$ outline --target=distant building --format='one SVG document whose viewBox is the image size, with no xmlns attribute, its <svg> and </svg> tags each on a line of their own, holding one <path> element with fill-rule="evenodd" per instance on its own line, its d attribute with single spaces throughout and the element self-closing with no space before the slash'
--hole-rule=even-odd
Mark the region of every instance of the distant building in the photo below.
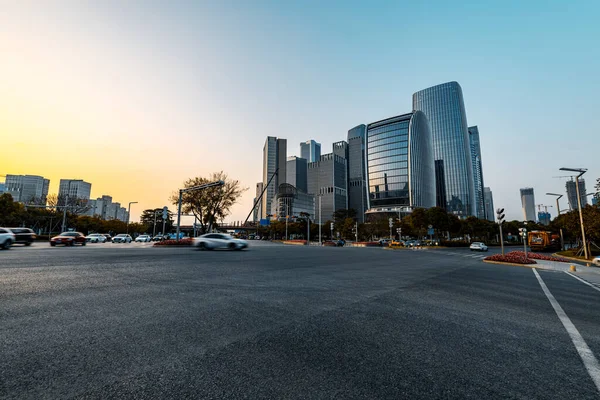
<svg viewBox="0 0 600 400">
<path fill-rule="evenodd" d="M 419 91 L 413 94 L 413 110 L 422 111 L 425 115 L 431 131 L 434 161 L 443 161 L 436 164 L 436 170 L 439 180 L 443 171 L 445 193 L 436 195 L 438 201 L 445 200 L 444 204 L 437 203 L 448 211 L 462 218 L 476 214 L 474 182 L 467 121 L 462 90 L 458 82 L 448 82 Z M 436 188 L 440 189 L 442 185 L 438 183 Z"/>
<path fill-rule="evenodd" d="M 86 202 L 90 199 L 91 189 L 91 183 L 86 182 L 82 180 L 74 179 L 61 179 L 59 184 L 58 201 L 58 205 L 61 206 L 65 204 L 65 199 L 68 199 L 70 205 L 73 201 L 82 201 Z"/>
<path fill-rule="evenodd" d="M 366 125 L 361 124 L 348 131 L 348 209 L 354 209 L 357 213 L 357 219 L 359 223 L 363 223 L 365 218 L 365 213 L 368 207 L 368 196 L 366 166 Z"/>
<path fill-rule="evenodd" d="M 577 191 L 576 184 L 575 180 L 571 180 L 566 182 L 566 187 L 567 195 L 569 206 L 571 210 L 578 210 Z M 587 205 L 587 195 L 585 183 L 585 179 L 579 179 L 579 186 L 580 200 L 582 208 Z"/>
<path fill-rule="evenodd" d="M 483 194 L 484 185 L 482 165 L 481 154 L 480 140 L 478 128 L 476 125 L 468 128 L 470 148 L 471 152 L 471 159 L 473 171 L 476 216 L 480 219 L 486 219 L 486 215 L 484 203 L 484 192 Z"/>
<path fill-rule="evenodd" d="M 112 203 L 112 197 L 104 194 L 102 197 L 95 199 L 88 200 L 86 204 L 87 208 L 85 215 L 97 217 L 104 220 L 116 219 L 127 223 L 128 217 L 128 213 L 126 207 L 121 207 L 120 203 Z"/>
<path fill-rule="evenodd" d="M 5 183 L 0 183 L 0 195 L 4 193 L 6 190 L 6 188 Z"/>
<path fill-rule="evenodd" d="M 7 175 L 5 182 L 5 191 L 11 195 L 15 201 L 27 204 L 40 205 L 46 205 L 49 186 L 50 181 L 41 176 L 27 175 Z"/>
<path fill-rule="evenodd" d="M 327 220 L 333 220 L 333 215 L 336 210 L 348 208 L 347 185 L 347 159 L 333 153 L 329 153 L 321 156 L 319 161 L 308 164 L 308 193 L 315 196 L 315 207 L 317 211 L 316 219 L 318 222 L 319 196 L 321 204 L 321 222 L 323 223 Z"/>
<path fill-rule="evenodd" d="M 303 192 L 306 193 L 308 189 L 307 186 L 307 164 L 308 164 L 306 159 L 294 156 L 287 157 L 286 174 L 286 182 Z"/>
<path fill-rule="evenodd" d="M 522 206 L 523 211 L 524 221 L 536 221 L 535 205 L 534 192 L 534 188 L 522 188 L 520 190 Z"/>
<path fill-rule="evenodd" d="M 593 197 L 592 198 L 592 205 L 596 206 L 597 205 L 599 204 L 597 195 Z"/>
<path fill-rule="evenodd" d="M 258 202 L 258 204 L 257 205 L 256 203 L 259 197 L 260 197 L 263 190 L 263 182 L 257 182 L 256 187 L 255 197 L 253 200 L 253 204 L 256 204 L 256 205 L 253 211 L 253 221 L 256 222 L 260 221 L 262 214 L 262 201 Z"/>
<path fill-rule="evenodd" d="M 368 124 L 366 130 L 366 142 L 369 206 L 367 213 L 409 212 L 415 207 L 428 208 L 436 205 L 435 178 L 431 131 L 425 114 L 419 110 L 410 113 Z"/>
<path fill-rule="evenodd" d="M 318 216 L 315 212 L 315 196 L 306 193 L 298 189 L 290 184 L 286 183 L 280 185 L 272 203 L 271 213 L 277 220 L 284 220 L 287 218 L 300 217 L 302 213 L 308 213 L 311 220 L 317 222 Z"/>
<path fill-rule="evenodd" d="M 491 189 L 488 187 L 484 187 L 483 193 L 484 195 L 484 205 L 485 209 L 486 219 L 493 222 L 495 221 L 495 213 L 493 201 L 493 195 Z"/>
<path fill-rule="evenodd" d="M 538 220 L 540 224 L 545 225 L 549 225 L 551 220 L 551 214 L 547 212 L 543 211 L 539 211 L 538 214 Z"/>
<path fill-rule="evenodd" d="M 265 219 L 267 214 L 271 209 L 271 203 L 280 184 L 285 183 L 286 178 L 287 144 L 287 140 L 268 136 L 263 149 L 263 185 L 268 187 L 262 199 L 261 219 Z M 278 170 L 278 173 L 269 184 L 270 177 Z"/>
<path fill-rule="evenodd" d="M 307 163 L 320 161 L 321 151 L 321 144 L 320 144 L 313 140 L 308 140 L 308 141 L 300 143 L 300 157 L 307 160 Z"/>
</svg>

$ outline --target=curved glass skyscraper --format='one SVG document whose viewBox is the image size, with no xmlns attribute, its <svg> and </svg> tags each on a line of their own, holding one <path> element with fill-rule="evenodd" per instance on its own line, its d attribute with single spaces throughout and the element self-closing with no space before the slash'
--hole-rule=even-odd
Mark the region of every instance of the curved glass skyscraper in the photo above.
<svg viewBox="0 0 600 400">
<path fill-rule="evenodd" d="M 437 193 L 437 205 L 460 217 L 475 215 L 475 201 L 474 184 L 468 128 L 462 90 L 458 82 L 449 82 L 422 90 L 413 94 L 413 109 L 424 112 L 430 124 L 433 140 L 433 152 L 435 163 L 436 180 L 445 184 L 445 193 Z"/>
<path fill-rule="evenodd" d="M 435 206 L 435 177 L 432 146 L 432 137 L 428 122 L 424 113 L 418 111 L 372 123 L 367 126 L 366 150 L 367 154 L 367 167 L 369 194 L 369 213 L 380 212 L 398 212 L 402 210 L 417 207 L 429 208 Z"/>
</svg>

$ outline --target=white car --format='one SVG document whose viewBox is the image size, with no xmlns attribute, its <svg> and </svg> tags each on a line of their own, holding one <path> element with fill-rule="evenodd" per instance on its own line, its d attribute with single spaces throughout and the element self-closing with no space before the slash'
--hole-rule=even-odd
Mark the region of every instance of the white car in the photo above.
<svg viewBox="0 0 600 400">
<path fill-rule="evenodd" d="M 592 261 L 593 264 L 597 266 L 600 266 L 600 256 L 596 256 L 598 257 L 595 257 Z"/>
<path fill-rule="evenodd" d="M 107 240 L 106 236 L 101 234 L 88 234 L 90 235 L 86 236 L 86 241 L 90 242 L 91 243 L 105 243 Z"/>
<path fill-rule="evenodd" d="M 484 243 L 480 242 L 473 242 L 470 246 L 470 250 L 473 251 L 488 251 L 488 248 Z"/>
<path fill-rule="evenodd" d="M 9 230 L 4 228 L 0 228 L 0 248 L 7 250 L 11 247 L 12 244 L 15 243 L 16 239 L 15 235 Z"/>
<path fill-rule="evenodd" d="M 119 234 L 111 239 L 115 243 L 130 243 L 132 242 L 132 238 L 130 235 L 126 234 Z"/>
<path fill-rule="evenodd" d="M 243 240 L 233 238 L 232 236 L 226 234 L 216 233 L 209 233 L 193 239 L 193 246 L 199 250 L 227 249 L 232 250 L 241 250 L 247 248 L 248 246 L 247 242 Z"/>
<path fill-rule="evenodd" d="M 150 235 L 139 235 L 135 240 L 135 242 L 150 242 L 152 239 Z"/>
</svg>

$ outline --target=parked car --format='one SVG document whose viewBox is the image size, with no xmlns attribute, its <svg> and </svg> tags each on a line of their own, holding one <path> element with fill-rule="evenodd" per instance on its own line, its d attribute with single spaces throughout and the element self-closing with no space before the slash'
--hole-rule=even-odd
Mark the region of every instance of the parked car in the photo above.
<svg viewBox="0 0 600 400">
<path fill-rule="evenodd" d="M 23 244 L 26 246 L 30 246 L 32 242 L 36 239 L 36 234 L 32 229 L 26 228 L 8 228 L 15 236 L 15 243 Z"/>
<path fill-rule="evenodd" d="M 152 241 L 160 241 L 165 240 L 164 236 L 161 234 L 157 234 L 159 235 L 155 235 L 152 239 Z"/>
<path fill-rule="evenodd" d="M 484 243 L 480 242 L 473 242 L 470 246 L 470 250 L 473 251 L 488 251 L 488 248 Z"/>
<path fill-rule="evenodd" d="M 73 246 L 76 244 L 80 244 L 85 247 L 86 243 L 86 238 L 82 233 L 78 232 L 64 232 L 59 235 L 51 238 L 50 243 L 51 246 L 61 245 L 69 246 Z"/>
<path fill-rule="evenodd" d="M 390 239 L 384 238 L 385 239 L 380 239 L 379 241 L 379 245 L 385 247 L 387 247 L 389 245 Z"/>
<path fill-rule="evenodd" d="M 232 250 L 241 250 L 249 247 L 246 241 L 240 239 L 236 239 L 231 236 L 226 234 L 214 233 L 209 233 L 193 239 L 193 246 L 200 250 L 211 250 L 220 248 Z"/>
<path fill-rule="evenodd" d="M 132 238 L 130 235 L 126 234 L 118 234 L 118 235 L 112 238 L 112 242 L 117 243 L 130 243 L 132 242 Z"/>
<path fill-rule="evenodd" d="M 135 240 L 135 242 L 150 242 L 152 238 L 151 239 L 150 235 L 139 235 Z"/>
<path fill-rule="evenodd" d="M 106 237 L 106 242 L 111 242 L 112 240 L 112 236 L 109 234 L 104 234 L 102 235 Z"/>
<path fill-rule="evenodd" d="M 596 256 L 598 257 L 595 257 L 592 261 L 593 264 L 597 266 L 600 266 L 600 256 Z"/>
<path fill-rule="evenodd" d="M 104 243 L 107 241 L 107 237 L 105 235 L 101 234 L 94 233 L 87 236 L 86 235 L 86 240 L 91 243 Z"/>
<path fill-rule="evenodd" d="M 16 240 L 15 236 L 9 229 L 5 228 L 0 228 L 0 248 L 7 250 L 11 247 L 11 246 Z"/>
</svg>

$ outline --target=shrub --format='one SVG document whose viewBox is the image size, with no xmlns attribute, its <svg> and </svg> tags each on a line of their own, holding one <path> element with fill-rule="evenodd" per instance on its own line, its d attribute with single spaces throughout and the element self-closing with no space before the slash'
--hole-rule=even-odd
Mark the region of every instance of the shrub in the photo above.
<svg viewBox="0 0 600 400">
<path fill-rule="evenodd" d="M 532 259 L 551 261 L 564 262 L 565 262 L 565 260 L 561 258 L 546 255 L 537 253 L 529 252 L 528 251 L 527 256 Z M 524 251 L 512 251 L 511 253 L 517 254 L 522 256 L 525 257 L 525 255 Z"/>
<path fill-rule="evenodd" d="M 530 258 L 526 258 L 523 252 L 510 252 L 504 255 L 500 254 L 496 254 L 491 256 L 486 257 L 484 260 L 491 261 L 504 262 L 518 264 L 536 264 L 536 261 Z"/>
<path fill-rule="evenodd" d="M 155 241 L 154 246 L 191 246 L 192 244 L 192 239 L 190 238 L 185 238 L 178 241 L 176 240 L 167 240 L 156 242 Z"/>
</svg>

